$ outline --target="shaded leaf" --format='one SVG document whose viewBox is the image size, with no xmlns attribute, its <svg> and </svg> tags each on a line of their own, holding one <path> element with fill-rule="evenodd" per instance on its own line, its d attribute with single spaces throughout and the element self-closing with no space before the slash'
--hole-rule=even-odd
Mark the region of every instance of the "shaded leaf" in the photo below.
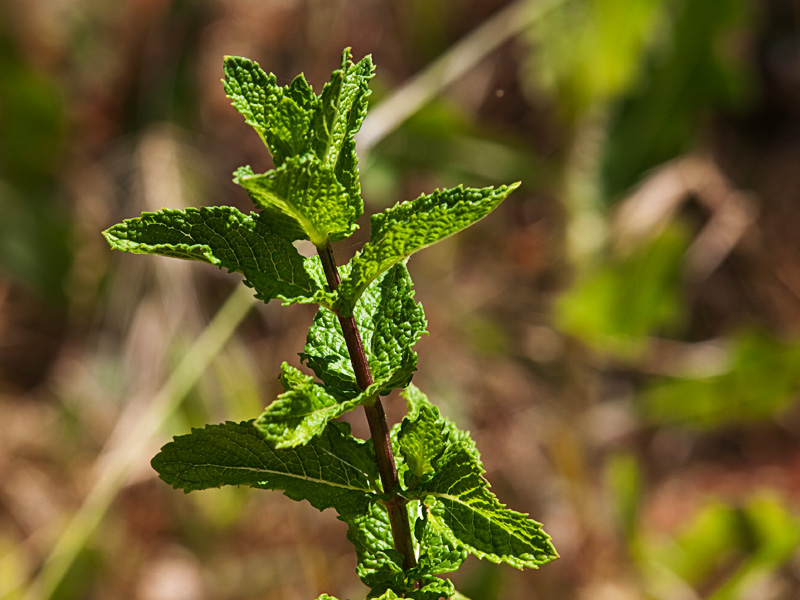
<svg viewBox="0 0 800 600">
<path fill-rule="evenodd" d="M 426 323 L 422 307 L 414 301 L 411 279 L 404 265 L 400 264 L 388 271 L 365 292 L 356 307 L 354 316 L 360 332 L 368 363 L 375 383 L 369 390 L 370 395 L 386 395 L 393 389 L 407 386 L 416 368 L 416 355 L 411 348 L 426 330 Z M 329 388 L 351 399 L 362 392 L 357 385 L 346 344 L 337 318 L 331 311 L 321 309 L 317 314 L 310 329 L 302 359 Z"/>
<path fill-rule="evenodd" d="M 403 557 L 394 547 L 388 513 L 385 507 L 376 501 L 370 504 L 368 508 L 359 514 L 354 514 L 341 518 L 349 525 L 347 536 L 356 550 L 357 562 L 356 573 L 363 583 L 376 593 L 381 593 L 390 588 L 400 592 L 413 588 L 413 583 L 409 586 L 405 581 L 402 567 Z"/>
<path fill-rule="evenodd" d="M 377 477 L 369 445 L 352 438 L 348 424 L 335 422 L 330 424 L 323 434 L 306 445 L 298 448 L 275 449 L 252 423 L 227 423 L 218 425 L 209 425 L 202 429 L 193 429 L 191 434 L 176 437 L 162 448 L 150 463 L 164 481 L 187 492 L 229 485 L 249 485 L 256 488 L 283 490 L 286 495 L 295 500 L 308 500 L 316 509 L 335 508 L 341 515 L 361 511 L 376 491 L 372 483 Z"/>
</svg>

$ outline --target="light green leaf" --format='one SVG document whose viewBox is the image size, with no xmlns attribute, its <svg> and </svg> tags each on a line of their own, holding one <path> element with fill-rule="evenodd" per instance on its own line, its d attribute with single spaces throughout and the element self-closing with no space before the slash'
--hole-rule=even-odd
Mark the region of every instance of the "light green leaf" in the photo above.
<svg viewBox="0 0 800 600">
<path fill-rule="evenodd" d="M 348 537 L 355 547 L 358 561 L 356 570 L 359 577 L 371 590 L 371 598 L 390 590 L 396 593 L 402 593 L 403 597 L 424 600 L 437 600 L 441 597 L 449 597 L 454 591 L 449 581 L 436 578 L 432 575 L 456 569 L 442 569 L 442 561 L 429 560 L 431 549 L 425 550 L 417 567 L 407 571 L 402 570 L 403 557 L 394 549 L 390 523 L 385 506 L 375 501 L 366 512 L 341 518 L 349 524 Z M 418 506 L 417 501 L 409 504 L 409 510 Z M 417 582 L 422 582 L 422 589 L 416 589 Z M 434 554 L 442 546 L 433 546 Z M 453 544 L 446 545 L 449 550 L 453 550 Z M 463 558 L 455 568 L 463 562 Z"/>
<path fill-rule="evenodd" d="M 311 137 L 310 128 L 312 117 L 320 103 L 301 74 L 287 87 L 277 86 L 275 74 L 267 74 L 253 61 L 241 57 L 227 56 L 224 63 L 224 88 L 234 107 L 258 133 L 271 153 L 276 166 L 280 166 L 287 158 L 304 154 L 310 149 Z"/>
<path fill-rule="evenodd" d="M 357 560 L 356 573 L 363 583 L 375 592 L 380 593 L 390 588 L 400 591 L 413 588 L 413 581 L 410 585 L 405 582 L 402 566 L 403 556 L 394 549 L 392 534 L 387 510 L 381 503 L 375 502 L 359 514 L 353 514 L 341 518 L 349 525 L 347 536 L 356 550 Z"/>
<path fill-rule="evenodd" d="M 406 259 L 415 252 L 433 244 L 454 234 L 486 216 L 520 184 L 516 183 L 509 186 L 479 189 L 459 187 L 446 190 L 438 190 L 428 196 L 424 194 L 413 201 L 398 204 L 381 213 L 371 216 L 371 239 L 351 261 L 351 270 L 337 290 L 339 300 L 337 304 L 342 314 L 349 315 L 358 299 L 376 277 L 394 265 Z"/>
<path fill-rule="evenodd" d="M 140 217 L 126 220 L 110 228 L 103 233 L 112 248 L 127 252 L 158 255 L 203 261 L 228 270 L 244 273 L 246 285 L 254 288 L 257 297 L 267 302 L 274 298 L 281 298 L 289 302 L 325 302 L 326 293 L 306 269 L 304 261 L 290 241 L 280 235 L 266 217 L 256 214 L 246 215 L 231 207 L 206 207 L 181 210 L 165 209 L 155 213 L 145 212 Z"/>
<path fill-rule="evenodd" d="M 472 554 L 496 563 L 504 562 L 517 568 L 535 568 L 558 557 L 549 537 L 542 529 L 541 524 L 528 519 L 526 515 L 507 509 L 489 490 L 489 483 L 482 477 L 483 469 L 479 462 L 467 449 L 455 447 L 448 450 L 441 459 L 434 475 L 420 486 L 419 492 L 429 510 L 429 526 L 451 541 L 461 545 Z"/>
<path fill-rule="evenodd" d="M 450 598 L 455 592 L 455 587 L 449 579 L 442 579 L 435 577 L 429 576 L 421 578 L 422 586 L 420 589 L 411 590 L 405 594 L 405 598 L 416 600 L 439 600 L 442 598 Z"/>
<path fill-rule="evenodd" d="M 376 491 L 372 482 L 378 478 L 370 445 L 352 438 L 348 423 L 331 422 L 323 434 L 305 446 L 287 449 L 275 449 L 252 423 L 227 423 L 218 425 L 209 425 L 202 429 L 193 429 L 191 434 L 179 436 L 164 446 L 150 463 L 164 481 L 187 492 L 227 485 L 249 485 L 256 488 L 283 490 L 286 495 L 295 500 L 308 500 L 316 509 L 334 508 L 341 514 L 362 512 Z"/>
<path fill-rule="evenodd" d="M 360 332 L 366 355 L 375 383 L 369 390 L 370 395 L 386 395 L 393 389 L 408 386 L 416 366 L 416 355 L 411 348 L 426 330 L 426 322 L 421 306 L 415 302 L 411 279 L 404 265 L 398 264 L 370 286 L 360 299 L 353 314 Z M 344 337 L 336 316 L 330 311 L 321 309 L 317 314 L 309 331 L 305 351 L 301 356 L 303 360 L 328 387 L 347 398 L 352 398 L 362 392 L 357 384 Z"/>
<path fill-rule="evenodd" d="M 327 242 L 340 240 L 352 234 L 357 227 L 354 223 L 360 215 L 358 207 L 353 206 L 349 194 L 338 181 L 332 169 L 322 165 L 320 161 L 310 153 L 301 156 L 288 158 L 281 166 L 264 174 L 255 174 L 247 167 L 236 171 L 234 182 L 247 189 L 252 200 L 260 207 L 279 211 L 294 220 L 299 228 L 304 232 L 301 239 L 309 239 L 318 247 L 324 246 Z"/>
<path fill-rule="evenodd" d="M 434 471 L 434 463 L 444 451 L 446 440 L 445 426 L 436 407 L 429 403 L 421 405 L 413 418 L 407 417 L 403 419 L 398 438 L 401 453 L 414 478 L 420 479 Z"/>
<path fill-rule="evenodd" d="M 274 74 L 267 75 L 254 61 L 237 57 L 226 57 L 224 87 L 234 106 L 260 135 L 272 154 L 277 171 L 255 176 L 248 167 L 237 171 L 236 182 L 247 188 L 256 203 L 278 208 L 298 221 L 307 238 L 321 247 L 328 239 L 335 241 L 349 236 L 355 228 L 354 222 L 363 214 L 354 137 L 360 128 L 367 110 L 368 84 L 374 73 L 374 66 L 369 55 L 354 65 L 348 48 L 343 54 L 341 67 L 335 71 L 318 98 L 301 74 L 290 86 L 278 87 Z M 308 188 L 304 198 L 282 198 L 289 188 L 296 197 Z M 314 216 L 321 217 L 320 222 L 314 220 Z"/>
<path fill-rule="evenodd" d="M 446 417 L 438 417 L 443 425 L 447 440 L 446 447 L 458 447 L 463 449 L 470 453 L 476 460 L 480 461 L 480 454 L 474 441 L 468 432 L 458 428 L 453 421 Z M 414 384 L 410 384 L 401 394 L 407 401 L 408 412 L 403 422 L 407 419 L 413 421 L 418 419 L 420 412 L 429 407 L 432 410 L 438 415 L 438 407 L 429 401 L 426 395 L 417 388 Z"/>
<path fill-rule="evenodd" d="M 425 575 L 432 575 L 456 571 L 467 558 L 467 552 L 463 545 L 454 541 L 435 527 L 429 524 L 427 507 L 413 502 L 413 506 L 420 506 L 414 529 L 415 535 L 419 550 L 417 565 L 414 570 L 420 578 Z"/>
<path fill-rule="evenodd" d="M 275 444 L 276 448 L 292 447 L 305 444 L 323 432 L 328 422 L 359 406 L 360 398 L 341 402 L 326 392 L 324 387 L 314 382 L 313 377 L 307 376 L 284 362 L 282 366 L 282 380 L 285 390 L 258 418 L 255 424 L 267 440 Z"/>
<path fill-rule="evenodd" d="M 357 166 L 358 161 L 355 149 L 355 135 L 360 128 L 366 114 L 370 91 L 368 85 L 376 70 L 369 55 L 356 64 L 352 64 L 349 48 L 343 52 L 341 68 L 332 73 L 331 79 L 324 87 L 320 97 L 320 105 L 313 118 L 312 126 L 315 138 L 314 145 L 315 153 L 327 168 L 333 169 L 338 180 L 348 192 L 355 206 L 359 208 L 359 216 L 363 212 Z"/>
</svg>

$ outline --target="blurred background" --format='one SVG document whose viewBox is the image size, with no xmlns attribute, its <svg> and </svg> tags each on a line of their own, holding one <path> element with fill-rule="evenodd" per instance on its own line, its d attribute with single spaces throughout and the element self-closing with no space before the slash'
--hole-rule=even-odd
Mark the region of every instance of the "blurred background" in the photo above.
<svg viewBox="0 0 800 600">
<path fill-rule="evenodd" d="M 199 263 L 111 253 L 99 232 L 146 209 L 228 204 L 251 210 L 245 192 L 231 183 L 231 171 L 245 163 L 262 172 L 272 165 L 262 145 L 225 98 L 220 82 L 223 55 L 247 55 L 287 84 L 302 70 L 318 92 L 348 45 L 357 59 L 370 52 L 379 68 L 359 147 L 366 214 L 440 186 L 524 183 L 497 211 L 473 228 L 414 257 L 409 266 L 432 333 L 420 342 L 417 384 L 479 442 L 494 492 L 513 509 L 532 514 L 553 537 L 562 558 L 538 571 L 523 572 L 470 559 L 453 579 L 471 600 L 791 599 L 800 597 L 800 151 L 800 3 L 792 0 L 164 0 L 1 0 L 0 5 L 0 597 L 14 599 L 309 600 L 324 592 L 355 600 L 364 596 L 343 522 L 278 494 L 242 488 L 182 494 L 157 479 L 148 461 L 169 438 L 205 423 L 254 418 L 277 394 L 280 361 L 296 365 L 313 309 L 255 303 L 236 277 Z M 357 236 L 335 247 L 341 262 L 369 236 L 366 217 Z M 392 395 L 385 401 L 391 420 L 403 418 L 402 400 Z M 367 427 L 354 415 L 354 429 L 364 436 Z"/>
</svg>

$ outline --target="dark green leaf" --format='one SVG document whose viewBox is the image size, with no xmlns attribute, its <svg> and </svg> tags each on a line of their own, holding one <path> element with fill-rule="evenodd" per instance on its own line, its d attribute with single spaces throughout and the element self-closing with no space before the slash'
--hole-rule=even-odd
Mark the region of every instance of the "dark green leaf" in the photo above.
<svg viewBox="0 0 800 600">
<path fill-rule="evenodd" d="M 377 477 L 369 445 L 352 438 L 348 424 L 332 422 L 323 434 L 306 445 L 298 448 L 275 449 L 252 423 L 227 423 L 218 425 L 209 425 L 202 429 L 194 429 L 191 434 L 176 437 L 173 442 L 166 444 L 152 461 L 152 465 L 164 481 L 187 492 L 229 485 L 249 485 L 256 488 L 283 490 L 286 495 L 295 500 L 308 500 L 316 509 L 335 508 L 341 515 L 363 511 L 376 490 L 372 483 Z"/>
<path fill-rule="evenodd" d="M 411 349 L 425 331 L 426 323 L 421 306 L 415 302 L 411 279 L 404 265 L 400 264 L 388 271 L 369 288 L 360 299 L 354 313 L 375 384 L 368 390 L 371 394 L 385 395 L 393 389 L 408 386 L 416 366 L 416 354 Z M 345 340 L 336 316 L 330 311 L 321 309 L 317 314 L 309 331 L 303 360 L 325 384 L 345 397 L 352 398 L 361 393 L 356 382 Z"/>
<path fill-rule="evenodd" d="M 394 548 L 388 513 L 385 507 L 375 501 L 365 511 L 342 518 L 349 526 L 347 536 L 355 548 L 357 556 L 356 572 L 361 581 L 375 592 L 380 593 L 390 588 L 401 591 L 407 588 L 414 588 L 405 584 L 402 566 L 403 558 Z"/>
<path fill-rule="evenodd" d="M 267 302 L 276 297 L 292 302 L 318 302 L 327 294 L 306 270 L 304 260 L 288 240 L 275 231 L 268 219 L 258 214 L 246 215 L 231 207 L 207 207 L 198 209 L 174 210 L 165 209 L 155 213 L 143 213 L 140 217 L 126 220 L 106 230 L 104 235 L 112 247 L 125 252 L 150 254 L 202 261 L 244 274 L 246 284 L 255 289 L 257 297 Z"/>
</svg>

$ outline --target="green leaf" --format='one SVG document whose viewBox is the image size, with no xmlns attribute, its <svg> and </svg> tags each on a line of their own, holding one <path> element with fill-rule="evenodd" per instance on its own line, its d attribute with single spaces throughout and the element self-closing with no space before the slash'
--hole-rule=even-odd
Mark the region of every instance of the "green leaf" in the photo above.
<svg viewBox="0 0 800 600">
<path fill-rule="evenodd" d="M 150 463 L 164 481 L 187 492 L 227 485 L 249 485 L 256 488 L 283 490 L 286 495 L 295 500 L 308 500 L 316 509 L 335 508 L 341 515 L 362 511 L 376 491 L 373 482 L 378 478 L 370 446 L 353 438 L 348 423 L 331 422 L 323 434 L 305 446 L 287 449 L 275 449 L 252 423 L 227 423 L 218 425 L 209 425 L 202 429 L 193 429 L 191 434 L 179 436 L 164 446 Z"/>
<path fill-rule="evenodd" d="M 234 182 L 245 188 L 256 205 L 262 208 L 279 211 L 296 222 L 295 235 L 302 229 L 303 235 L 293 239 L 309 239 L 318 247 L 324 246 L 328 241 L 336 241 L 350 236 L 357 228 L 355 222 L 361 214 L 357 206 L 353 206 L 350 196 L 337 179 L 332 169 L 324 165 L 311 153 L 288 158 L 281 166 L 264 174 L 255 174 L 248 168 L 239 169 L 235 174 Z"/>
<path fill-rule="evenodd" d="M 405 260 L 413 253 L 452 235 L 486 216 L 520 184 L 516 183 L 509 186 L 479 189 L 459 187 L 446 190 L 438 190 L 428 196 L 424 194 L 413 201 L 398 204 L 381 213 L 371 216 L 371 239 L 351 261 L 351 271 L 338 288 L 338 306 L 342 314 L 349 315 L 358 299 L 376 277 L 394 265 Z"/>
<path fill-rule="evenodd" d="M 394 549 L 392 534 L 387 510 L 382 504 L 375 502 L 359 514 L 353 514 L 341 518 L 349 525 L 347 535 L 356 550 L 357 560 L 356 572 L 361 581 L 374 592 L 380 593 L 390 588 L 401 592 L 407 589 L 413 589 L 413 581 L 409 585 L 405 581 L 402 567 L 403 556 Z"/>
<path fill-rule="evenodd" d="M 407 417 L 403 419 L 398 438 L 401 453 L 414 478 L 420 479 L 434 471 L 434 463 L 444 451 L 446 442 L 445 425 L 436 407 L 429 403 L 421 405 L 412 418 Z"/>
<path fill-rule="evenodd" d="M 356 306 L 354 316 L 360 332 L 368 363 L 375 383 L 367 392 L 370 396 L 387 394 L 393 389 L 407 386 L 416 368 L 416 355 L 411 348 L 426 330 L 426 323 L 422 307 L 415 302 L 411 279 L 404 265 L 400 263 L 388 271 L 363 294 Z M 330 311 L 321 309 L 317 314 L 310 329 L 302 359 L 329 388 L 348 398 L 352 398 L 362 392 L 357 385 L 345 340 L 336 316 Z"/>
<path fill-rule="evenodd" d="M 526 515 L 507 509 L 489 490 L 489 483 L 482 477 L 483 469 L 478 460 L 465 448 L 455 447 L 448 450 L 442 458 L 434 475 L 420 486 L 419 492 L 429 510 L 428 519 L 431 527 L 448 539 L 462 546 L 472 554 L 496 563 L 506 563 L 517 568 L 534 568 L 553 560 L 558 556 L 548 536 L 537 522 L 528 519 Z"/>
<path fill-rule="evenodd" d="M 414 569 L 417 577 L 446 573 L 456 571 L 467 558 L 467 551 L 463 546 L 444 534 L 434 526 L 430 526 L 427 507 L 420 505 L 419 515 L 414 526 L 415 536 L 419 550 L 417 565 Z"/>
<path fill-rule="evenodd" d="M 226 57 L 224 87 L 234 106 L 257 131 L 273 156 L 277 170 L 257 177 L 248 167 L 238 170 L 235 181 L 247 188 L 256 203 L 280 210 L 297 220 L 305 234 L 301 239 L 310 239 L 318 246 L 347 237 L 355 230 L 355 222 L 363 212 L 355 148 L 355 134 L 360 128 L 367 110 L 368 84 L 374 73 L 374 66 L 369 55 L 354 65 L 348 48 L 343 54 L 341 67 L 334 72 L 318 98 L 301 74 L 287 87 L 278 86 L 274 74 L 267 75 L 255 62 L 239 57 Z"/>
<path fill-rule="evenodd" d="M 284 362 L 282 366 L 282 381 L 286 391 L 270 404 L 254 423 L 268 441 L 272 442 L 276 448 L 292 447 L 306 444 L 324 431 L 328 422 L 357 407 L 361 398 L 341 402 L 326 392 L 324 387 L 314 382 L 313 377 L 307 376 Z"/>
<path fill-rule="evenodd" d="M 224 88 L 234 107 L 258 133 L 271 153 L 276 166 L 280 166 L 287 158 L 304 154 L 309 150 L 311 139 L 310 124 L 319 102 L 302 75 L 295 79 L 290 87 L 277 86 L 275 75 L 265 73 L 256 62 L 241 57 L 227 56 L 224 62 Z"/>
<path fill-rule="evenodd" d="M 447 438 L 446 447 L 459 447 L 469 452 L 472 457 L 480 462 L 480 454 L 474 441 L 468 432 L 458 428 L 453 421 L 446 417 L 438 416 L 443 425 Z M 407 419 L 411 421 L 419 419 L 419 414 L 428 407 L 438 415 L 438 407 L 431 402 L 424 393 L 419 390 L 415 385 L 411 384 L 401 394 L 407 401 L 408 412 L 403 422 Z"/>
<path fill-rule="evenodd" d="M 402 570 L 403 556 L 394 550 L 393 540 L 387 511 L 383 505 L 374 501 L 366 512 L 341 518 L 349 524 L 348 537 L 355 547 L 358 561 L 356 570 L 359 577 L 371 590 L 370 597 L 374 597 L 391 589 L 407 598 L 413 598 L 421 600 L 438 600 L 440 596 L 449 597 L 454 591 L 450 582 L 433 577 L 434 574 L 454 570 L 463 562 L 465 554 L 446 541 L 443 546 L 435 544 L 429 548 L 420 548 L 420 561 L 416 567 L 408 571 Z M 454 567 L 453 553 L 461 558 Z M 431 554 L 435 554 L 446 560 L 433 560 Z M 416 589 L 417 582 L 423 582 L 421 589 Z M 419 506 L 414 501 L 408 508 Z"/>
<path fill-rule="evenodd" d="M 325 302 L 326 291 L 320 288 L 316 279 L 306 270 L 304 260 L 288 240 L 279 234 L 267 218 L 257 214 L 246 215 L 231 207 L 207 207 L 182 210 L 165 209 L 155 213 L 145 212 L 140 217 L 126 220 L 111 227 L 103 233 L 112 248 L 127 252 L 158 255 L 202 261 L 244 274 L 246 284 L 254 289 L 258 298 L 266 302 L 274 298 L 280 298 L 290 302 Z"/>
<path fill-rule="evenodd" d="M 405 598 L 416 600 L 440 600 L 440 598 L 450 598 L 455 592 L 454 584 L 448 579 L 442 579 L 430 576 L 421 579 L 422 585 L 420 589 L 411 590 L 405 594 Z"/>
<path fill-rule="evenodd" d="M 341 68 L 332 73 L 330 81 L 325 85 L 321 94 L 319 108 L 313 117 L 314 147 L 315 153 L 327 168 L 333 169 L 338 180 L 348 192 L 359 215 L 363 212 L 357 166 L 358 161 L 355 149 L 355 135 L 360 128 L 366 114 L 370 91 L 368 85 L 376 70 L 369 55 L 356 64 L 352 64 L 349 48 L 343 52 Z"/>
</svg>

